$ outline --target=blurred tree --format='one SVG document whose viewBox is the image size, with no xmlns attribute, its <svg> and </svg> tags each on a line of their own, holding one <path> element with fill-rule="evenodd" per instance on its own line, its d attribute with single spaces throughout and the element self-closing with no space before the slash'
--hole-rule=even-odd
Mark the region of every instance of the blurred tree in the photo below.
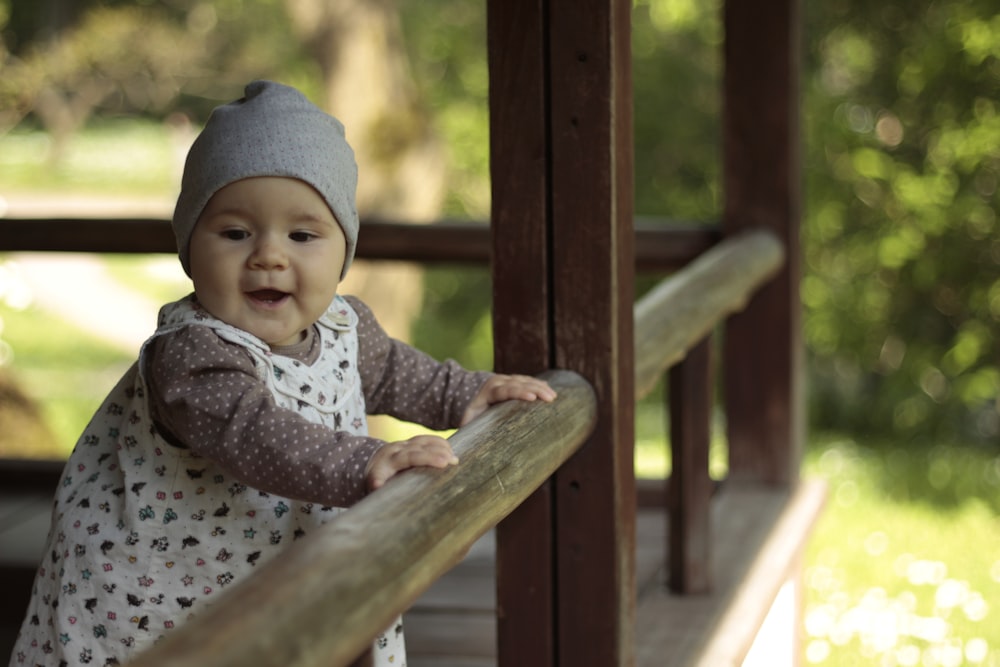
<svg viewBox="0 0 1000 667">
<path fill-rule="evenodd" d="M 326 109 L 343 121 L 359 167 L 358 210 L 364 216 L 415 222 L 430 222 L 440 216 L 446 185 L 446 153 L 417 89 L 404 43 L 397 4 L 390 0 L 284 0 L 295 31 L 319 67 Z M 422 305 L 421 270 L 415 265 L 396 263 L 371 267 L 361 263 L 352 268 L 341 289 L 361 296 L 378 312 L 383 325 L 394 337 L 409 338 L 411 321 Z"/>
<path fill-rule="evenodd" d="M 359 163 L 359 207 L 372 214 L 411 217 L 418 219 L 432 218 L 439 213 L 444 185 L 443 148 L 415 86 L 408 55 L 404 47 L 398 10 L 393 1 L 366 2 L 362 0 L 285 0 L 295 30 L 318 65 L 321 74 L 326 108 L 343 121 Z"/>
<path fill-rule="evenodd" d="M 636 0 L 633 15 L 633 79 L 635 150 L 635 211 L 639 216 L 661 216 L 688 223 L 704 223 L 717 220 L 721 212 L 720 169 L 721 138 L 719 120 L 721 105 L 721 49 L 722 43 L 721 0 Z"/>
<path fill-rule="evenodd" d="M 6 109 L 15 113 L 14 120 L 32 111 L 52 138 L 52 160 L 58 161 L 69 138 L 87 122 L 95 110 L 117 95 L 117 105 L 150 110 L 161 110 L 175 98 L 184 75 L 205 52 L 198 41 L 181 26 L 135 8 L 98 8 L 85 14 L 81 22 L 55 38 L 26 49 L 23 56 L 8 62 L 3 73 L 5 98 L 16 101 Z"/>
<path fill-rule="evenodd" d="M 442 213 L 447 217 L 487 221 L 490 213 L 489 136 L 489 111 L 485 3 L 466 0 L 429 0 L 425 2 L 399 2 L 405 46 L 413 67 L 413 80 L 421 98 L 433 112 L 431 119 L 448 152 L 447 188 Z M 422 306 L 413 323 L 412 331 L 414 343 L 437 357 L 453 357 L 470 367 L 487 368 L 492 367 L 492 347 L 490 309 L 491 288 L 488 268 L 443 267 L 425 272 Z"/>
<path fill-rule="evenodd" d="M 57 12 L 58 21 L 38 12 L 45 5 L 5 0 L 8 4 L 0 5 L 0 29 L 5 38 L 0 44 L 0 131 L 11 128 L 30 113 L 52 137 L 52 159 L 58 161 L 68 139 L 96 113 L 134 113 L 164 116 L 178 104 L 181 94 L 219 99 L 252 76 L 267 76 L 292 63 L 297 52 L 291 40 L 274 39 L 284 16 L 277 0 L 257 0 L 253 11 L 242 15 L 243 0 L 202 3 L 191 0 L 179 0 L 137 4 L 133 2 L 71 2 L 72 10 Z M 14 53 L 2 46 L 10 41 L 19 46 Z M 28 34 L 14 32 L 19 27 Z"/>
<path fill-rule="evenodd" d="M 804 250 L 807 262 L 802 288 L 806 340 L 810 354 L 811 416 L 814 426 L 903 437 L 960 438 L 996 444 L 1000 430 L 1000 240 L 996 220 L 1000 177 L 1000 119 L 996 98 L 1000 82 L 1000 14 L 992 0 L 838 1 L 830 3 L 804 3 Z M 717 215 L 719 195 L 718 150 L 719 2 L 702 3 L 691 0 L 636 0 L 633 18 L 637 213 L 684 219 L 711 219 Z"/>
<path fill-rule="evenodd" d="M 1000 15 L 993 0 L 918 0 L 913 2 L 841 0 L 821 6 L 808 3 L 805 107 L 807 203 L 806 252 L 808 267 L 802 290 L 806 312 L 805 333 L 813 356 L 814 420 L 822 426 L 938 438 L 960 436 L 996 443 L 1000 430 L 1000 242 L 997 223 L 997 187 L 1000 180 L 1000 117 L 996 97 L 1000 80 Z"/>
<path fill-rule="evenodd" d="M 399 8 L 403 29 L 403 43 L 413 67 L 413 83 L 427 108 L 431 110 L 430 119 L 448 151 L 448 168 L 445 213 L 450 216 L 486 220 L 490 213 L 488 99 L 489 87 L 486 57 L 486 31 L 485 4 L 476 0 L 430 0 L 426 2 L 399 2 Z"/>
<path fill-rule="evenodd" d="M 87 7 L 87 3 L 76 2 L 72 0 L 40 0 L 30 3 L 17 0 L 17 11 L 13 11 L 13 0 L 3 0 L 0 5 L 5 7 L 3 14 L 9 18 L 8 33 L 10 40 L 9 48 L 16 53 L 24 46 L 51 38 L 61 31 L 76 23 L 82 11 Z"/>
</svg>

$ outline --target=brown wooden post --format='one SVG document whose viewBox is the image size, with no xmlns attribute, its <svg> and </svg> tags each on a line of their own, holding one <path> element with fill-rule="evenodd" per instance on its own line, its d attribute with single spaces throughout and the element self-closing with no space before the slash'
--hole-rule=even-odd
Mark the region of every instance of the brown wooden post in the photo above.
<svg viewBox="0 0 1000 667">
<path fill-rule="evenodd" d="M 576 370 L 594 385 L 598 398 L 598 423 L 592 438 L 555 476 L 558 647 L 558 665 L 634 665 L 635 581 L 634 372 L 633 302 L 634 298 L 633 159 L 631 61 L 631 0 L 550 0 L 550 34 L 552 158 L 553 299 L 556 366 Z"/>
<path fill-rule="evenodd" d="M 670 411 L 671 473 L 668 484 L 668 556 L 669 587 L 674 591 L 683 594 L 707 593 L 711 587 L 710 503 L 712 494 L 712 481 L 708 472 L 713 400 L 712 337 L 708 336 L 691 349 L 683 360 L 670 369 L 668 398 Z"/>
<path fill-rule="evenodd" d="M 544 14 L 541 0 L 494 0 L 487 3 L 491 134 L 493 322 L 496 371 L 535 374 L 552 366 L 550 289 L 552 281 L 549 244 L 549 179 Z M 553 521 L 551 483 L 547 483 L 497 527 L 497 603 L 498 661 L 499 666 L 549 667 L 555 664 L 555 582 L 553 568 Z"/>
<path fill-rule="evenodd" d="M 533 371 L 540 358 L 557 367 L 575 370 L 592 382 L 598 397 L 598 422 L 592 438 L 554 477 L 552 483 L 506 520 L 498 532 L 499 663 L 501 667 L 545 665 L 633 665 L 635 600 L 634 563 L 635 532 L 634 423 L 632 304 L 633 300 L 632 150 L 629 0 L 496 0 L 488 3 L 491 92 L 491 144 L 493 188 L 495 345 L 498 371 Z"/>
<path fill-rule="evenodd" d="M 799 0 L 775 0 L 754 3 L 729 0 L 725 5 L 725 61 L 723 117 L 725 202 L 724 232 L 731 235 L 747 228 L 769 228 L 785 243 L 787 260 L 782 272 L 753 299 L 745 311 L 727 320 L 723 366 L 731 478 L 791 486 L 798 476 L 804 419 L 799 297 L 800 254 L 799 239 L 800 197 L 798 97 L 799 91 Z"/>
</svg>

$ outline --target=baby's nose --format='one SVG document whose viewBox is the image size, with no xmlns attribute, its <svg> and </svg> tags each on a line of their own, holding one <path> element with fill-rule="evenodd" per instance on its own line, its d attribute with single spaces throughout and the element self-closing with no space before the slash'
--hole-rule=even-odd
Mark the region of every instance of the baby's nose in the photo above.
<svg viewBox="0 0 1000 667">
<path fill-rule="evenodd" d="M 260 237 L 255 245 L 250 260 L 250 265 L 259 268 L 272 268 L 280 266 L 284 266 L 287 262 L 287 257 L 281 243 L 269 235 Z"/>
</svg>

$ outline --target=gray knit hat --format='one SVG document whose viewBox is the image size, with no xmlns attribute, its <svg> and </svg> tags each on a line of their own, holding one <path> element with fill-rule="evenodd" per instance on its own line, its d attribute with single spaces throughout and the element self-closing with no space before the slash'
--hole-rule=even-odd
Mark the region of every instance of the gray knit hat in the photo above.
<svg viewBox="0 0 1000 667">
<path fill-rule="evenodd" d="M 322 196 L 343 229 L 347 243 L 342 279 L 346 273 L 355 253 L 359 223 L 356 206 L 357 167 L 353 151 L 346 141 L 343 124 L 318 108 L 296 89 L 269 81 L 255 81 L 246 86 L 244 98 L 216 108 L 212 113 L 204 129 L 193 144 L 186 159 L 181 188 L 172 221 L 181 264 L 190 276 L 189 241 L 198 218 L 212 196 L 224 186 L 245 178 L 264 176 L 294 177 L 308 183 Z"/>
</svg>

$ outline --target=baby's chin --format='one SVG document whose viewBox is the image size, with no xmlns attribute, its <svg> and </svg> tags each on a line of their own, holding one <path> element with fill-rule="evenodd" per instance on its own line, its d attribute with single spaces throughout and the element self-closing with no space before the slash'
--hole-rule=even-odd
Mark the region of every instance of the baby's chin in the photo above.
<svg viewBox="0 0 1000 667">
<path fill-rule="evenodd" d="M 304 341 L 307 336 L 307 330 L 302 330 L 297 333 L 281 341 L 273 341 L 261 338 L 272 350 L 291 347 Z"/>
</svg>

